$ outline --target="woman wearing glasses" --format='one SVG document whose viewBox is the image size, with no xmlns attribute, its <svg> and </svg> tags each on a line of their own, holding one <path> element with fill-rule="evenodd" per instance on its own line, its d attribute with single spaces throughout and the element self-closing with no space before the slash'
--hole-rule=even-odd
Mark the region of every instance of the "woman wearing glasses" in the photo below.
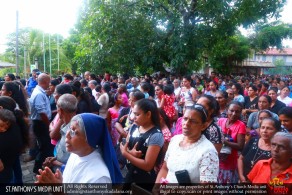
<svg viewBox="0 0 292 195">
<path fill-rule="evenodd" d="M 222 118 L 218 120 L 218 124 L 221 128 L 224 134 L 225 140 L 224 138 L 223 147 L 220 152 L 220 168 L 218 180 L 219 183 L 237 183 L 238 179 L 237 174 L 237 165 L 238 151 L 241 151 L 243 149 L 245 141 L 246 126 L 243 122 L 239 120 L 242 110 L 242 104 L 236 101 L 232 101 L 229 105 L 227 114 L 229 118 Z"/>
<path fill-rule="evenodd" d="M 183 129 L 183 134 L 177 135 L 172 138 L 165 156 L 164 163 L 156 179 L 156 183 L 186 183 L 187 180 L 183 181 L 180 179 L 184 178 L 189 180 L 188 183 L 213 182 L 217 182 L 217 178 L 219 170 L 219 161 L 216 149 L 213 145 L 201 132 L 206 128 L 208 124 L 207 122 L 208 114 L 202 105 L 196 104 L 193 106 L 187 107 L 184 113 L 182 125 Z"/>
<path fill-rule="evenodd" d="M 122 183 L 122 177 L 116 156 L 108 130 L 104 119 L 94 114 L 88 113 L 83 113 L 73 117 L 70 123 L 70 129 L 66 135 L 66 150 L 71 153 L 62 176 L 60 170 L 57 170 L 54 175 L 48 167 L 43 170 L 39 170 L 40 175 L 37 175 L 37 179 L 36 183 L 109 183 Z"/>
</svg>

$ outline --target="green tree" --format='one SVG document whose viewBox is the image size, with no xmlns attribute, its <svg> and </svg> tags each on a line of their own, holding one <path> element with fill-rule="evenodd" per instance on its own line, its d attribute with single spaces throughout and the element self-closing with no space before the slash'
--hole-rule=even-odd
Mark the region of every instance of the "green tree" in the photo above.
<svg viewBox="0 0 292 195">
<path fill-rule="evenodd" d="M 184 74 L 192 70 L 196 70 L 205 65 L 204 59 L 208 56 L 212 66 L 220 71 L 229 69 L 226 68 L 240 60 L 247 55 L 246 42 L 240 35 L 237 35 L 237 28 L 241 25 L 249 27 L 259 22 L 263 22 L 272 17 L 278 17 L 279 13 L 285 2 L 277 0 L 224 0 L 220 1 L 216 0 L 137 0 L 136 1 L 116 0 L 106 1 L 100 0 L 85 1 L 76 29 L 80 39 L 75 51 L 75 59 L 82 70 L 90 69 L 96 72 L 101 72 L 107 70 L 126 72 L 130 73 L 137 69 L 142 72 L 149 70 L 147 69 L 162 70 L 162 64 L 167 64 L 174 68 L 175 72 Z M 223 54 L 219 55 L 221 49 Z"/>
<path fill-rule="evenodd" d="M 216 70 L 218 70 L 220 73 L 225 74 L 229 73 L 235 65 L 239 62 L 241 62 L 248 57 L 250 50 L 248 39 L 241 35 L 237 35 L 229 37 L 225 40 L 222 40 L 217 42 L 211 50 L 210 53 L 210 62 Z M 221 68 L 221 67 L 225 67 L 226 68 Z"/>
<path fill-rule="evenodd" d="M 261 23 L 257 25 L 255 29 L 255 33 L 250 36 L 249 38 L 251 43 L 251 47 L 257 51 L 265 50 L 270 47 L 276 47 L 279 49 L 283 48 L 282 44 L 282 40 L 285 39 L 291 39 L 292 37 L 292 25 L 276 21 L 277 22 L 265 23 Z"/>
<path fill-rule="evenodd" d="M 35 64 L 35 60 L 38 60 L 39 70 L 49 72 L 49 66 L 50 62 L 49 53 L 50 53 L 49 48 L 49 35 L 51 42 L 51 53 L 52 59 L 51 57 L 52 67 L 52 74 L 58 74 L 58 65 L 57 36 L 59 36 L 59 41 L 60 45 L 59 49 L 60 61 L 60 69 L 66 72 L 71 72 L 71 63 L 67 58 L 61 46 L 63 41 L 63 37 L 59 35 L 55 34 L 53 35 L 45 34 L 41 31 L 37 29 L 25 28 L 19 30 L 19 53 L 20 75 L 23 75 L 24 69 L 24 61 L 25 57 L 24 56 L 26 52 L 26 60 L 27 68 L 26 72 L 28 75 L 30 68 L 30 64 Z M 8 44 L 7 42 L 8 47 L 5 52 L 4 56 L 8 59 L 7 61 L 14 63 L 16 62 L 16 42 L 15 44 L 16 37 L 15 33 L 8 34 Z M 45 62 L 43 57 L 45 52 Z M 44 37 L 44 44 L 43 41 L 43 35 Z M 45 45 L 45 47 L 42 46 Z"/>
<path fill-rule="evenodd" d="M 292 68 L 291 70 L 291 67 L 287 66 L 289 67 L 285 66 L 285 61 L 284 63 L 283 59 L 278 59 L 273 63 L 275 64 L 275 68 L 268 69 L 266 72 L 267 74 L 278 75 L 285 75 L 288 73 L 286 72 L 291 72 Z"/>
</svg>

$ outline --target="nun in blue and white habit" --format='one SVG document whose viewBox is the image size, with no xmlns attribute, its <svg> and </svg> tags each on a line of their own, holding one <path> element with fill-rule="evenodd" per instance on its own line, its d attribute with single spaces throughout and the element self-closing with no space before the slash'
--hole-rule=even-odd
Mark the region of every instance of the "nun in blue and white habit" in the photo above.
<svg viewBox="0 0 292 195">
<path fill-rule="evenodd" d="M 37 176 L 37 183 L 109 183 L 113 183 L 115 184 L 124 182 L 121 174 L 115 151 L 107 128 L 105 119 L 102 118 L 97 115 L 89 113 L 83 113 L 73 117 L 70 123 L 70 128 L 67 132 L 66 137 L 66 150 L 71 153 L 64 170 L 63 177 L 60 171 L 58 171 L 54 174 L 47 168 L 39 171 L 40 175 Z"/>
</svg>

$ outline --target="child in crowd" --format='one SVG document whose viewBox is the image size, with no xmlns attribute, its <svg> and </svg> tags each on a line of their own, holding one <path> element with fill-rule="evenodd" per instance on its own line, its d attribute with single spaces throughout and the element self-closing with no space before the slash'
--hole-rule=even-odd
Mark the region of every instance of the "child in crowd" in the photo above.
<svg viewBox="0 0 292 195">
<path fill-rule="evenodd" d="M 107 121 L 108 127 L 112 140 L 114 146 L 116 146 L 120 135 L 116 129 L 115 127 L 115 123 L 117 122 L 119 114 L 123 107 L 121 106 L 122 102 L 122 98 L 121 94 L 117 93 L 114 96 L 114 106 L 108 109 L 107 116 Z"/>
<path fill-rule="evenodd" d="M 148 92 L 150 91 L 150 84 L 146 82 L 142 82 L 140 85 L 141 89 L 141 92 L 144 93 L 145 97 L 145 99 L 151 98 L 150 97 L 150 96 Z"/>
<path fill-rule="evenodd" d="M 120 94 L 121 94 L 122 100 L 122 106 L 125 107 L 129 107 L 128 95 L 127 96 L 127 92 L 128 94 L 126 86 L 125 84 L 120 84 L 119 83 L 117 92 Z"/>
<path fill-rule="evenodd" d="M 164 94 L 162 96 L 160 107 L 164 110 L 166 114 L 169 118 L 172 123 L 175 119 L 176 112 L 175 110 L 174 103 L 175 99 L 174 90 L 173 86 L 170 84 L 163 86 L 163 90 Z"/>
<path fill-rule="evenodd" d="M 162 156 L 159 158 L 164 159 L 164 157 L 168 148 L 169 143 L 171 139 L 172 135 L 170 131 L 171 127 L 171 124 L 169 119 L 165 112 L 162 108 L 159 108 L 160 123 L 161 129 L 164 139 L 164 143 L 161 153 L 162 151 Z M 155 171 L 158 173 L 161 168 L 163 164 L 163 161 L 161 161 L 159 165 L 158 163 L 155 168 Z"/>
</svg>

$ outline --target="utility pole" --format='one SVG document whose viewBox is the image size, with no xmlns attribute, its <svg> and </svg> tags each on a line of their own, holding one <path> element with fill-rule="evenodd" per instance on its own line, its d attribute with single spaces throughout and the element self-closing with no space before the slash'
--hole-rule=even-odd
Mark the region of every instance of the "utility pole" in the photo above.
<svg viewBox="0 0 292 195">
<path fill-rule="evenodd" d="M 59 34 L 57 34 L 57 45 L 58 59 L 58 74 L 60 74 L 60 57 L 59 54 L 60 56 L 59 47 Z"/>
<path fill-rule="evenodd" d="M 50 76 L 52 76 L 52 66 L 51 61 L 52 63 L 51 54 L 51 48 L 50 37 L 50 33 L 49 35 L 49 51 L 50 65 Z"/>
<path fill-rule="evenodd" d="M 43 59 L 44 63 L 43 61 L 44 65 L 44 72 L 46 72 L 46 65 L 45 52 L 46 52 L 45 47 L 45 40 L 44 42 L 45 38 L 44 31 L 43 33 Z"/>
<path fill-rule="evenodd" d="M 26 65 L 27 67 L 26 63 L 27 59 L 26 60 L 27 53 L 26 55 L 27 50 L 26 52 L 26 46 L 24 46 L 24 79 L 28 78 L 27 77 L 27 69 Z"/>
<path fill-rule="evenodd" d="M 18 9 L 16 12 L 16 75 L 20 74 L 19 73 L 19 59 L 18 50 L 19 52 L 18 48 L 19 44 L 18 43 Z"/>
</svg>

